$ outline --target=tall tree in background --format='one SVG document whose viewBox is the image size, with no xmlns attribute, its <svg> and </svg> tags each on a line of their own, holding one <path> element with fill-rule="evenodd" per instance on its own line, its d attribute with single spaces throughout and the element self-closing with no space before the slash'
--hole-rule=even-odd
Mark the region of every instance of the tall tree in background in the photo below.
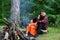
<svg viewBox="0 0 60 40">
<path fill-rule="evenodd" d="M 12 20 L 16 23 L 19 23 L 20 21 L 20 0 L 11 0 L 11 22 Z"/>
</svg>

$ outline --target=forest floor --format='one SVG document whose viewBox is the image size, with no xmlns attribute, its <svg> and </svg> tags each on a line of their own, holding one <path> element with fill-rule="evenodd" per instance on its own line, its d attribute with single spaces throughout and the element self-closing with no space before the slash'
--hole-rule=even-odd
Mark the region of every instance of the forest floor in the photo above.
<svg viewBox="0 0 60 40">
<path fill-rule="evenodd" d="M 46 34 L 39 34 L 39 37 L 38 35 L 37 40 L 60 40 L 60 28 L 48 27 L 48 33 Z M 1 31 L 4 26 L 0 26 L 0 31 Z"/>
</svg>

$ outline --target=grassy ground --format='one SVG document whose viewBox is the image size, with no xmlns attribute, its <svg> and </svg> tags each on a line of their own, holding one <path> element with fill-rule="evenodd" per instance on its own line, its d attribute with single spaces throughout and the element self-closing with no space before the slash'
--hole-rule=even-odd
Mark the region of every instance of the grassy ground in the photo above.
<svg viewBox="0 0 60 40">
<path fill-rule="evenodd" d="M 48 33 L 46 34 L 40 35 L 38 38 L 38 40 L 60 40 L 60 28 L 56 28 L 50 27 L 48 29 Z"/>
</svg>

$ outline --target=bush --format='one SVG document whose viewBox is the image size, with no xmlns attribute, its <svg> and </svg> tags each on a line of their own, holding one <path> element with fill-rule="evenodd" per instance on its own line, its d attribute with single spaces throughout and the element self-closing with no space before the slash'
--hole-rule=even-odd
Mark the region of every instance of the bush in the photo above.
<svg viewBox="0 0 60 40">
<path fill-rule="evenodd" d="M 58 27 L 59 27 L 60 23 L 60 17 L 59 19 L 60 16 L 58 15 L 49 15 L 48 18 L 49 22 L 49 26 Z"/>
</svg>

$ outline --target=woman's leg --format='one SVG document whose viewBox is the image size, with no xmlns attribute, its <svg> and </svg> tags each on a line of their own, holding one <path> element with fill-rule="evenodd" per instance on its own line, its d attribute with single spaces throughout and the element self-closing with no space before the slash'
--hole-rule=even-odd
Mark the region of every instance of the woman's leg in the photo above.
<svg viewBox="0 0 60 40">
<path fill-rule="evenodd" d="M 28 36 L 28 31 L 26 31 L 26 36 Z"/>
</svg>

